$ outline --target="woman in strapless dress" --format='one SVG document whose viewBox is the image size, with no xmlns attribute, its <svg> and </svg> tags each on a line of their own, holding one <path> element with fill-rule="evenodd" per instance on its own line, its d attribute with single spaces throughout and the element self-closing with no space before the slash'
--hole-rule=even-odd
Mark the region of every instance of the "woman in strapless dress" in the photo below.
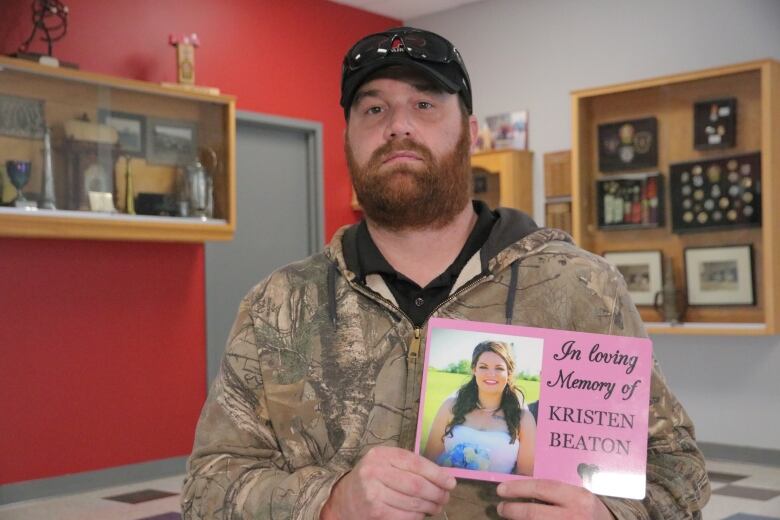
<svg viewBox="0 0 780 520">
<path fill-rule="evenodd" d="M 536 422 L 524 403 L 522 392 L 514 385 L 514 371 L 515 365 L 508 344 L 496 341 L 484 341 L 474 348 L 471 364 L 472 377 L 454 396 L 445 400 L 435 416 L 423 455 L 441 466 L 509 474 L 532 475 L 533 471 Z"/>
</svg>

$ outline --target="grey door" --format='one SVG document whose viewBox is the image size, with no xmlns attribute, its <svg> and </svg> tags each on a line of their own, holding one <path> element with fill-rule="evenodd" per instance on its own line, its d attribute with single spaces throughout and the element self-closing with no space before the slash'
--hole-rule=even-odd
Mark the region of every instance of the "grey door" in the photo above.
<svg viewBox="0 0 780 520">
<path fill-rule="evenodd" d="M 301 259 L 321 249 L 323 238 L 321 147 L 321 124 L 240 112 L 237 117 L 236 167 L 237 187 L 237 228 L 233 241 L 207 243 L 205 249 L 206 278 L 207 376 L 209 383 L 216 375 L 227 337 L 241 298 L 257 283 L 274 270 L 292 261 Z"/>
</svg>

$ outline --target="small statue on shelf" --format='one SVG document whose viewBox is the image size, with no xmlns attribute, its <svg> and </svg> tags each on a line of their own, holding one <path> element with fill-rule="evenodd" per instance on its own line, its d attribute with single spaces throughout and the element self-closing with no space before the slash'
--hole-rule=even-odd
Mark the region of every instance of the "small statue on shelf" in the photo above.
<svg viewBox="0 0 780 520">
<path fill-rule="evenodd" d="M 664 258 L 663 282 L 661 291 L 655 294 L 654 303 L 654 308 L 661 313 L 662 319 L 672 325 L 680 325 L 686 310 L 686 305 L 680 303 L 683 293 L 676 285 L 673 270 L 672 258 Z"/>
<path fill-rule="evenodd" d="M 135 204 L 135 197 L 131 167 L 130 163 L 133 158 L 129 155 L 124 155 L 125 165 L 125 213 L 132 215 L 136 215 Z"/>
<path fill-rule="evenodd" d="M 176 48 L 177 64 L 177 83 L 163 82 L 162 86 L 187 89 L 185 90 L 195 91 L 207 94 L 217 95 L 221 92 L 218 88 L 195 85 L 195 49 L 201 45 L 197 33 L 177 35 L 170 34 L 168 40 L 170 45 Z"/>
<path fill-rule="evenodd" d="M 21 45 L 15 56 L 20 58 L 27 59 L 54 66 L 59 66 L 60 62 L 53 56 L 53 43 L 60 40 L 67 34 L 68 24 L 69 8 L 59 0 L 32 0 L 32 16 L 33 28 L 29 36 Z M 47 44 L 47 54 L 43 55 L 29 52 L 30 46 L 39 31 L 44 32 L 40 40 Z M 75 65 L 66 64 L 65 65 L 75 67 Z"/>
<path fill-rule="evenodd" d="M 51 135 L 50 129 L 47 127 L 44 134 L 44 147 L 42 151 L 43 157 L 43 164 L 42 181 L 39 205 L 40 209 L 48 209 L 52 210 L 56 209 L 53 164 L 52 156 Z"/>
<path fill-rule="evenodd" d="M 195 72 L 194 68 L 195 48 L 200 45 L 199 38 L 195 32 L 190 35 L 173 36 L 173 34 L 169 35 L 169 44 L 175 47 L 177 51 L 177 79 L 180 84 L 187 85 L 194 85 L 195 81 Z"/>
</svg>

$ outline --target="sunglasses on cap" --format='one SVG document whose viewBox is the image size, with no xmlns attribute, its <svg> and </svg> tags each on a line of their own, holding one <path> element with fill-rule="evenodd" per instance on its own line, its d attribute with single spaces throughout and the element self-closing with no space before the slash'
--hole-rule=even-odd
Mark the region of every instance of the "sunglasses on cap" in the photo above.
<svg viewBox="0 0 780 520">
<path fill-rule="evenodd" d="M 457 49 L 447 40 L 437 34 L 417 29 L 400 29 L 369 35 L 355 44 L 345 56 L 344 67 L 350 71 L 354 71 L 399 52 L 403 52 L 412 59 L 437 63 L 445 63 L 456 62 L 465 73 L 465 66 Z"/>
</svg>

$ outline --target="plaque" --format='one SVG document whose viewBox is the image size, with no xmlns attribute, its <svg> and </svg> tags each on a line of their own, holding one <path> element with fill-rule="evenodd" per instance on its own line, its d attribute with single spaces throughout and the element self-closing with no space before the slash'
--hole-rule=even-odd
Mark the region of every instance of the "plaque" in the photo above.
<svg viewBox="0 0 780 520">
<path fill-rule="evenodd" d="M 736 98 L 726 98 L 695 103 L 694 108 L 694 149 L 702 150 L 735 147 L 736 143 Z"/>
<path fill-rule="evenodd" d="M 5 95 L 0 95 L 0 135 L 33 139 L 43 139 L 46 126 L 44 114 L 44 101 L 36 99 Z"/>
<path fill-rule="evenodd" d="M 655 173 L 629 174 L 618 176 L 612 176 L 606 179 L 597 180 L 598 214 L 598 225 L 600 229 L 651 228 L 662 226 L 664 222 L 663 193 L 663 177 L 656 171 Z"/>
<path fill-rule="evenodd" d="M 761 226 L 761 161 L 760 152 L 742 155 L 674 164 L 670 165 L 670 184 L 672 212 L 672 228 L 674 232 L 681 232 L 745 226 Z"/>
<path fill-rule="evenodd" d="M 657 166 L 658 160 L 657 129 L 657 121 L 655 117 L 598 125 L 599 155 L 599 170 L 605 173 L 644 168 L 652 168 Z"/>
</svg>

